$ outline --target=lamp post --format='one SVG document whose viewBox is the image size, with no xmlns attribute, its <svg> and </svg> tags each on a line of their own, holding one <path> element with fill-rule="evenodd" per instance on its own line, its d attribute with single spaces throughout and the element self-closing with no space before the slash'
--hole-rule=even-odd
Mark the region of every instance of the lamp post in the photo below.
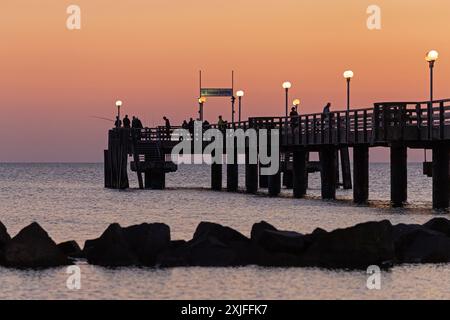
<svg viewBox="0 0 450 320">
<path fill-rule="evenodd" d="M 298 106 L 300 105 L 300 101 L 299 99 L 295 99 L 293 102 L 293 104 L 297 113 L 298 113 Z"/>
<path fill-rule="evenodd" d="M 432 104 L 433 100 L 433 71 L 435 63 L 437 60 L 439 56 L 438 52 L 434 50 L 432 50 L 427 53 L 426 60 L 429 64 L 430 72 L 430 101 Z"/>
<path fill-rule="evenodd" d="M 432 113 L 433 103 L 434 98 L 433 96 L 434 74 L 433 74 L 435 62 L 436 62 L 439 56 L 439 54 L 436 50 L 432 50 L 427 53 L 425 60 L 429 63 L 430 75 L 430 100 L 428 110 L 429 113 Z M 424 161 L 427 162 L 427 151 L 425 148 L 424 153 Z"/>
<path fill-rule="evenodd" d="M 203 108 L 205 101 L 206 103 L 206 99 L 205 97 L 201 97 L 198 99 L 199 103 L 199 117 L 201 122 L 203 122 Z"/>
<path fill-rule="evenodd" d="M 242 98 L 244 95 L 244 91 L 240 90 L 236 92 L 236 96 L 238 97 L 238 118 L 239 124 L 241 121 L 241 114 L 242 102 Z"/>
<path fill-rule="evenodd" d="M 232 111 L 232 123 L 234 129 L 235 119 L 235 101 L 236 99 L 234 95 L 231 97 Z"/>
<path fill-rule="evenodd" d="M 292 86 L 293 85 L 289 82 L 284 82 L 282 86 L 285 90 L 285 116 L 287 119 L 288 115 L 288 104 L 289 94 L 289 90 Z"/>
<path fill-rule="evenodd" d="M 119 128 L 120 120 L 120 109 L 122 105 L 122 101 L 121 100 L 117 100 L 115 104 L 116 104 L 117 110 L 117 116 L 116 123 L 116 127 Z"/>
<path fill-rule="evenodd" d="M 353 71 L 349 70 L 346 70 L 343 75 L 347 82 L 347 103 L 346 122 L 346 128 L 347 128 L 346 132 L 346 136 L 347 142 L 348 142 L 350 130 L 350 118 L 349 114 L 350 110 L 350 86 L 351 80 L 354 76 L 354 75 Z"/>
</svg>

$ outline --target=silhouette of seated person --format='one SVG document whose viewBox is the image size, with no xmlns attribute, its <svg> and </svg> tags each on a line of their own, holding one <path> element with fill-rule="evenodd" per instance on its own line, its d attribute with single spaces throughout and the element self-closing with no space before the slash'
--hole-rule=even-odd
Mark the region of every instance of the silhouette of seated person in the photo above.
<svg viewBox="0 0 450 320">
<path fill-rule="evenodd" d="M 167 136 L 170 136 L 171 132 L 171 125 L 169 119 L 165 116 L 164 115 L 163 119 L 165 122 L 165 132 Z"/>
</svg>

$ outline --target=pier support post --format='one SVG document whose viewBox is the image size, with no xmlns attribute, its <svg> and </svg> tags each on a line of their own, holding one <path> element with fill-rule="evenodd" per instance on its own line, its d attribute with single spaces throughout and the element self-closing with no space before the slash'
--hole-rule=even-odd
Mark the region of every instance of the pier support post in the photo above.
<svg viewBox="0 0 450 320">
<path fill-rule="evenodd" d="M 112 188 L 112 181 L 111 162 L 111 156 L 109 150 L 104 150 L 104 166 L 105 184 L 105 188 Z"/>
<path fill-rule="evenodd" d="M 390 151 L 391 181 L 391 202 L 393 207 L 402 207 L 407 200 L 407 147 L 401 144 L 397 145 L 391 145 Z"/>
<path fill-rule="evenodd" d="M 281 174 L 279 169 L 278 172 L 276 174 L 268 176 L 268 191 L 270 196 L 274 197 L 279 195 L 281 191 Z"/>
<path fill-rule="evenodd" d="M 324 146 L 320 152 L 321 172 L 321 193 L 323 199 L 336 199 L 337 174 L 336 157 L 337 157 L 336 148 L 333 146 Z"/>
<path fill-rule="evenodd" d="M 368 202 L 369 192 L 369 147 L 366 145 L 358 145 L 353 148 L 353 168 L 354 184 L 353 195 L 354 203 L 359 204 L 365 204 Z"/>
<path fill-rule="evenodd" d="M 127 167 L 130 136 L 128 130 L 118 129 L 113 129 L 109 131 L 109 150 L 111 169 L 111 188 L 118 189 L 125 189 L 129 187 L 129 183 L 127 171 Z"/>
<path fill-rule="evenodd" d="M 349 148 L 347 147 L 343 147 L 340 149 L 341 163 L 342 176 L 343 184 L 343 188 L 347 190 L 348 190 L 352 189 L 352 185 L 351 168 L 350 163 Z"/>
<path fill-rule="evenodd" d="M 157 168 L 151 170 L 148 175 L 150 176 L 150 188 L 156 190 L 161 190 L 165 189 L 165 172 L 163 168 Z M 146 181 L 147 179 L 147 172 L 146 174 Z"/>
<path fill-rule="evenodd" d="M 305 196 L 307 191 L 307 178 L 308 174 L 306 164 L 307 166 L 307 152 L 303 149 L 298 149 L 293 152 L 293 194 L 295 198 L 301 198 Z"/>
<path fill-rule="evenodd" d="M 212 164 L 211 165 L 211 189 L 215 191 L 221 191 L 222 189 L 222 164 L 214 163 Z"/>
<path fill-rule="evenodd" d="M 237 161 L 238 159 L 237 152 L 237 148 L 235 148 L 234 153 L 234 159 L 233 163 L 227 163 L 227 191 L 230 192 L 237 192 L 238 190 L 238 165 Z"/>
<path fill-rule="evenodd" d="M 250 163 L 250 152 L 258 152 L 255 150 L 250 150 L 250 145 L 249 147 L 248 142 L 246 142 L 245 157 L 245 181 L 246 193 L 252 194 L 256 194 L 258 190 L 258 177 L 259 173 L 258 168 L 258 163 Z"/>
<path fill-rule="evenodd" d="M 450 187 L 449 189 L 450 184 L 449 159 L 450 145 L 447 143 L 439 143 L 433 146 L 433 163 L 432 167 L 433 185 L 433 209 L 440 210 L 448 209 L 449 207 Z"/>
<path fill-rule="evenodd" d="M 268 188 L 268 176 L 266 175 L 262 175 L 261 172 L 261 168 L 265 167 L 264 165 L 260 165 L 259 172 L 259 187 L 262 188 Z"/>
</svg>

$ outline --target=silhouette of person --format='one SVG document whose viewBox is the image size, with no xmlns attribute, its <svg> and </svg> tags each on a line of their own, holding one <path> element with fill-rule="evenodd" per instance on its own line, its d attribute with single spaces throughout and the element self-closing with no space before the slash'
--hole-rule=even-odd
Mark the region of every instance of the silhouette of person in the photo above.
<svg viewBox="0 0 450 320">
<path fill-rule="evenodd" d="M 210 129 L 210 124 L 206 119 L 203 123 L 203 129 L 206 130 Z"/>
<path fill-rule="evenodd" d="M 219 131 L 220 130 L 225 130 L 226 128 L 226 123 L 223 119 L 222 115 L 219 115 L 218 119 L 218 123 L 217 123 Z"/>
<path fill-rule="evenodd" d="M 195 134 L 194 133 L 195 122 L 194 121 L 192 117 L 191 117 L 188 123 L 188 129 L 191 135 Z"/>
<path fill-rule="evenodd" d="M 328 104 L 324 107 L 323 112 L 325 114 L 329 114 L 330 112 L 331 103 L 326 103 Z"/>
<path fill-rule="evenodd" d="M 136 119 L 136 127 L 139 129 L 143 129 L 143 125 L 141 121 L 137 116 Z"/>
<path fill-rule="evenodd" d="M 137 119 L 134 115 L 132 118 L 131 125 L 133 129 L 137 129 L 138 128 L 137 123 Z"/>
<path fill-rule="evenodd" d="M 125 115 L 125 116 L 122 122 L 123 122 L 123 127 L 126 128 L 130 128 L 130 123 L 131 125 L 130 118 L 129 120 L 128 115 Z"/>
<path fill-rule="evenodd" d="M 166 134 L 169 135 L 170 135 L 171 129 L 171 125 L 169 119 L 165 116 L 164 115 L 163 119 L 165 122 L 165 126 Z"/>
<path fill-rule="evenodd" d="M 115 126 L 116 128 L 120 128 L 122 124 L 122 122 L 119 117 L 120 116 L 116 116 Z"/>
<path fill-rule="evenodd" d="M 181 127 L 182 127 L 182 129 L 188 130 L 189 129 L 189 125 L 187 121 L 185 120 L 184 120 Z"/>
<path fill-rule="evenodd" d="M 292 107 L 291 110 L 290 114 L 292 127 L 296 127 L 298 122 L 298 112 L 297 112 L 295 107 Z"/>
</svg>

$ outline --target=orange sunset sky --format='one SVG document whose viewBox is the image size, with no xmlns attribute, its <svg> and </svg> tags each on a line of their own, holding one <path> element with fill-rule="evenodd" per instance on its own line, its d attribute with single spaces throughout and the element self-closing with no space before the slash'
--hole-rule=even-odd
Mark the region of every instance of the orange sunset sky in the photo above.
<svg viewBox="0 0 450 320">
<path fill-rule="evenodd" d="M 140 116 L 146 126 L 162 123 L 162 116 L 167 115 L 173 124 L 180 124 L 183 119 L 197 116 L 198 70 L 203 70 L 205 86 L 229 86 L 231 69 L 235 71 L 235 88 L 245 90 L 243 117 L 278 115 L 284 114 L 282 82 L 288 80 L 293 84 L 291 97 L 301 98 L 300 113 L 318 112 L 330 100 L 333 110 L 345 106 L 345 82 L 342 76 L 343 70 L 352 69 L 355 73 L 352 88 L 352 106 L 369 108 L 375 101 L 392 100 L 426 100 L 428 96 L 428 68 L 424 58 L 429 49 L 439 50 L 440 58 L 436 65 L 435 98 L 450 98 L 450 1 L 446 0 L 239 0 L 218 1 L 214 0 L 136 0 L 118 1 L 96 0 L 0 0 L 0 92 L 2 116 L 0 127 L 0 161 L 11 162 L 101 161 L 106 142 L 107 130 L 112 124 L 90 116 L 113 118 L 116 111 L 114 104 L 116 99 L 124 100 L 123 113 Z M 205 116 L 213 123 L 220 113 L 230 119 L 230 99 L 209 99 L 205 107 Z M 371 31 L 366 27 L 367 7 L 373 3 L 381 7 L 382 30 Z M 66 9 L 71 3 L 81 7 L 81 30 L 67 30 L 66 25 Z M 371 154 L 372 161 L 388 160 L 387 151 L 377 150 Z M 409 160 L 421 160 L 421 152 L 413 152 Z"/>
</svg>

